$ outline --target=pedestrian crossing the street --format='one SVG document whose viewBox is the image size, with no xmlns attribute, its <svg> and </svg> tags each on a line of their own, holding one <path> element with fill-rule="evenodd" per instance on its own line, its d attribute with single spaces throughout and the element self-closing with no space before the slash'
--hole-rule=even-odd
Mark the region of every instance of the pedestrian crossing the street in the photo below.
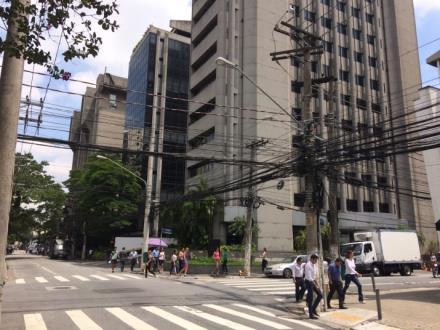
<svg viewBox="0 0 440 330">
<path fill-rule="evenodd" d="M 63 327 L 67 329 L 93 330 L 112 329 L 127 329 L 158 330 L 175 329 L 197 330 L 220 329 L 250 330 L 257 329 L 276 329 L 280 330 L 299 329 L 309 329 L 318 330 L 324 328 L 317 323 L 310 321 L 296 319 L 284 313 L 266 306 L 259 306 L 234 303 L 229 304 L 204 304 L 193 306 L 150 306 L 128 307 L 93 308 L 84 310 L 48 311 L 37 313 L 27 313 L 22 316 L 23 324 L 20 328 L 27 330 L 45 330 L 58 329 L 60 320 L 63 320 Z"/>
<path fill-rule="evenodd" d="M 272 296 L 293 296 L 295 292 L 295 285 L 291 279 L 273 279 L 269 278 L 253 279 L 240 279 L 235 278 L 218 282 L 226 286 L 249 291 L 253 293 L 257 294 Z"/>
<path fill-rule="evenodd" d="M 126 274 L 122 273 L 117 275 L 113 274 L 104 274 L 96 275 L 98 274 L 82 275 L 78 275 L 76 274 L 68 276 L 57 276 L 59 275 L 51 276 L 38 276 L 30 278 L 19 278 L 15 279 L 15 284 L 20 285 L 30 284 L 35 283 L 48 284 L 74 282 L 108 281 L 115 280 L 119 281 L 134 280 L 141 280 L 143 276 L 132 274 Z"/>
</svg>

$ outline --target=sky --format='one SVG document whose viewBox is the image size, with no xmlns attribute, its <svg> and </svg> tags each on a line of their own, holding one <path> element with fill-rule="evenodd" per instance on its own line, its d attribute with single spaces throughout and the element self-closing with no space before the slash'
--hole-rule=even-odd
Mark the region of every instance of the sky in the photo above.
<svg viewBox="0 0 440 330">
<path fill-rule="evenodd" d="M 75 60 L 65 65 L 59 57 L 57 63 L 71 73 L 73 78 L 85 81 L 94 82 L 98 74 L 105 71 L 117 75 L 127 77 L 129 61 L 132 50 L 150 25 L 168 29 L 169 19 L 191 19 L 191 0 L 120 0 L 120 14 L 117 18 L 120 28 L 114 33 L 107 32 L 99 34 L 103 37 L 103 44 L 98 57 L 85 60 Z M 425 58 L 440 50 L 440 0 L 414 0 L 416 15 L 418 42 L 420 47 L 420 58 L 422 74 L 422 80 L 426 84 L 437 84 L 431 79 L 438 78 L 437 70 L 425 64 Z M 50 130 L 40 130 L 38 134 L 42 136 L 54 136 L 54 131 L 59 138 L 68 139 L 68 118 L 73 110 L 80 110 L 81 97 L 76 95 L 69 96 L 49 91 L 45 96 L 45 89 L 29 88 L 25 87 L 22 94 L 24 98 L 28 94 L 32 100 L 38 100 L 45 97 L 45 105 L 53 104 L 57 109 L 63 104 L 65 116 L 61 118 L 51 118 L 45 121 L 44 125 L 49 126 Z M 62 182 L 67 179 L 71 168 L 72 154 L 70 150 L 18 143 L 16 151 L 25 152 L 31 152 L 38 161 L 45 160 L 51 164 L 45 169 L 58 182 Z M 45 87 L 49 84 L 50 88 L 58 89 L 80 94 L 84 92 L 87 85 L 78 83 L 50 80 L 46 77 L 25 73 L 24 83 Z M 49 40 L 47 46 L 55 50 L 57 43 L 56 37 L 53 41 Z M 44 72 L 44 69 L 27 65 L 25 69 Z M 27 127 L 26 134 L 35 134 L 35 128 Z M 33 117 L 37 116 L 36 107 L 30 110 Z M 438 38 L 439 39 L 431 44 L 422 46 Z M 23 131 L 22 124 L 18 129 Z"/>
</svg>

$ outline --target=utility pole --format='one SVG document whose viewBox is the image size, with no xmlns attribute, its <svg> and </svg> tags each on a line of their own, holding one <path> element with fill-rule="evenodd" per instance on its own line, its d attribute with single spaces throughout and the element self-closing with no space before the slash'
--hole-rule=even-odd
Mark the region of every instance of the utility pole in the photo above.
<svg viewBox="0 0 440 330">
<path fill-rule="evenodd" d="M 245 200 L 245 204 L 247 208 L 246 221 L 244 233 L 244 269 L 246 276 L 250 276 L 251 272 L 251 266 L 252 244 L 252 226 L 254 214 L 254 210 L 258 207 L 259 201 L 256 195 L 255 190 L 253 185 L 251 184 L 248 190 L 247 197 Z M 267 144 L 268 140 L 264 139 L 260 139 L 252 142 L 252 143 L 246 146 L 246 148 L 250 149 L 250 157 L 252 162 L 256 162 L 256 150 L 261 147 Z M 250 172 L 249 177 L 251 183 L 253 179 L 254 167 L 252 164 L 250 167 Z"/>
<path fill-rule="evenodd" d="M 12 189 L 15 161 L 15 152 L 17 137 L 17 128 L 19 116 L 19 112 L 24 64 L 24 60 L 22 56 L 16 58 L 11 50 L 5 49 L 3 56 L 3 64 L 0 81 L 0 184 L 0 325 L 1 323 L 1 307 L 3 287 L 6 281 L 7 273 L 5 259 L 5 254 L 7 242 L 10 209 L 12 193 Z M 6 40 L 14 44 L 19 43 L 19 21 L 26 13 L 18 11 L 17 15 L 12 15 L 8 22 L 8 28 Z M 28 0 L 13 0 L 11 3 L 11 10 L 15 10 L 27 4 Z"/>
<path fill-rule="evenodd" d="M 339 223 L 338 219 L 337 196 L 338 174 L 338 167 L 331 166 L 328 173 L 329 187 L 328 203 L 329 207 L 327 220 L 330 224 L 330 255 L 332 259 L 338 257 L 339 253 Z M 335 86 L 334 81 L 331 81 L 329 85 L 329 106 L 327 118 L 328 118 L 328 140 L 330 141 L 329 146 L 334 145 L 335 129 L 336 115 L 335 117 L 334 104 Z M 332 63 L 330 63 L 330 67 L 332 67 Z M 329 150 L 331 154 L 331 150 Z"/>
</svg>

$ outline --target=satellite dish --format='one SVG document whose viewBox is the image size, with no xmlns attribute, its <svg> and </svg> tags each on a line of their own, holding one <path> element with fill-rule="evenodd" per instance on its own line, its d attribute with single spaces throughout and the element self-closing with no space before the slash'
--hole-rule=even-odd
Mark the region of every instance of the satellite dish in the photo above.
<svg viewBox="0 0 440 330">
<path fill-rule="evenodd" d="M 282 180 L 280 180 L 277 185 L 277 189 L 279 190 L 283 189 L 284 185 L 284 181 Z"/>
</svg>

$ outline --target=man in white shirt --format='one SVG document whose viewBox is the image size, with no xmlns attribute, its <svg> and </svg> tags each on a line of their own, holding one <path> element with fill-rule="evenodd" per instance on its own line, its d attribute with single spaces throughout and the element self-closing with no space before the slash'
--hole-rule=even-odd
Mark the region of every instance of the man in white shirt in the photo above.
<svg viewBox="0 0 440 330">
<path fill-rule="evenodd" d="M 362 286 L 358 278 L 358 277 L 362 275 L 357 272 L 356 269 L 355 263 L 353 257 L 353 251 L 349 250 L 347 253 L 345 261 L 345 283 L 343 291 L 345 298 L 346 292 L 347 290 L 350 285 L 351 282 L 355 283 L 358 289 L 358 295 L 359 303 L 364 303 L 363 300 Z"/>
<path fill-rule="evenodd" d="M 130 263 L 131 272 L 135 271 L 134 270 L 134 268 L 137 263 L 138 254 L 136 250 L 134 249 L 133 248 L 129 255 Z"/>
<path fill-rule="evenodd" d="M 316 310 L 323 296 L 318 284 L 317 280 L 318 272 L 317 266 L 318 256 L 314 254 L 310 256 L 310 261 L 306 265 L 304 270 L 305 276 L 305 281 L 307 292 L 307 304 L 309 312 L 309 319 L 317 319 L 319 315 Z M 313 293 L 315 293 L 317 298 L 313 301 Z"/>
<path fill-rule="evenodd" d="M 301 257 L 297 257 L 295 265 L 294 263 L 293 272 L 293 278 L 295 285 L 295 294 L 296 302 L 298 302 L 303 299 L 306 288 L 305 289 L 304 274 L 304 268 L 305 264 L 303 262 L 303 258 Z"/>
</svg>

